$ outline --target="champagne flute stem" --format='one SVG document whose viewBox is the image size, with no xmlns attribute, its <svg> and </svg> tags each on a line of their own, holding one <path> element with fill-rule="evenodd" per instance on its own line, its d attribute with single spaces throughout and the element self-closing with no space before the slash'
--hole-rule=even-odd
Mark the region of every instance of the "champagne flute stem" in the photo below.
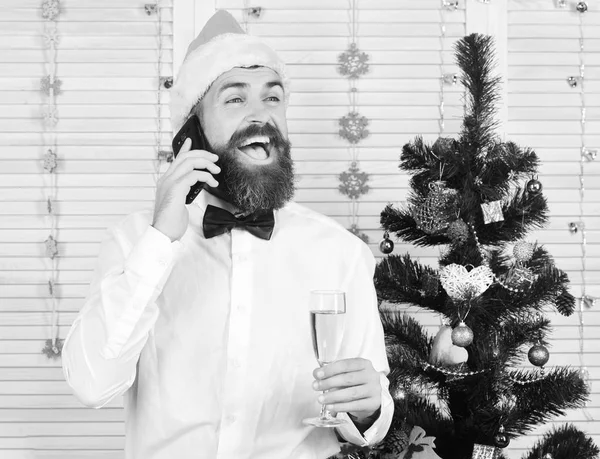
<svg viewBox="0 0 600 459">
<path fill-rule="evenodd" d="M 320 417 L 322 419 L 326 419 L 330 417 L 328 411 L 326 410 L 326 406 L 325 404 L 321 404 L 321 408 Z"/>
</svg>

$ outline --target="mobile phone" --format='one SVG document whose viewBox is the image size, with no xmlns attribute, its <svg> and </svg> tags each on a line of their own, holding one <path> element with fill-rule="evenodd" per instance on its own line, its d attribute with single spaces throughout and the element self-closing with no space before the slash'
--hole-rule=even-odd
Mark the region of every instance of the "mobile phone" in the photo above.
<svg viewBox="0 0 600 459">
<path fill-rule="evenodd" d="M 172 143 L 174 157 L 176 157 L 180 150 L 187 137 L 191 139 L 191 150 L 204 150 L 208 151 L 208 147 L 206 139 L 201 127 L 198 117 L 195 115 L 191 115 L 182 127 L 174 137 Z M 186 205 L 190 205 L 205 186 L 205 183 L 199 181 L 191 187 L 186 197 Z"/>
</svg>

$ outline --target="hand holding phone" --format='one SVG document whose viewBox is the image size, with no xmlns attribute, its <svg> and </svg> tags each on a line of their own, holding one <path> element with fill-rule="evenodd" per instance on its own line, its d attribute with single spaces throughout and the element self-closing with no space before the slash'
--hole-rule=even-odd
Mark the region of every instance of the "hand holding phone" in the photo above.
<svg viewBox="0 0 600 459">
<path fill-rule="evenodd" d="M 220 168 L 215 163 L 218 159 L 217 155 L 204 150 L 192 149 L 192 138 L 185 138 L 177 148 L 177 153 L 168 170 L 160 179 L 158 184 L 152 226 L 167 236 L 172 241 L 179 240 L 188 228 L 189 216 L 186 206 L 188 200 L 191 195 L 191 188 L 200 184 L 198 192 L 194 194 L 194 198 L 205 184 L 212 187 L 217 187 L 218 183 L 214 176 L 220 174 Z"/>
<path fill-rule="evenodd" d="M 191 142 L 190 150 L 203 150 L 208 151 L 208 142 L 207 142 L 197 116 L 191 115 L 174 137 L 172 143 L 174 158 L 176 158 L 186 139 L 190 138 Z M 190 205 L 204 187 L 205 183 L 199 181 L 191 187 L 189 192 L 186 197 L 186 204 Z"/>
</svg>

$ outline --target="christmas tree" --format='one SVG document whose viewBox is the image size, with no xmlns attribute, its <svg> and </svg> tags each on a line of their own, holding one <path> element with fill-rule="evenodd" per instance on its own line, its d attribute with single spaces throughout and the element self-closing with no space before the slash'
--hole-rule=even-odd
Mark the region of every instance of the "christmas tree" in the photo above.
<svg viewBox="0 0 600 459">
<path fill-rule="evenodd" d="M 547 203 L 536 175 L 539 161 L 535 151 L 499 139 L 495 133 L 496 123 L 494 118 L 500 79 L 492 75 L 494 64 L 493 39 L 475 33 L 458 41 L 454 48 L 466 93 L 466 110 L 458 139 L 440 138 L 430 146 L 419 137 L 402 148 L 400 168 L 412 175 L 410 196 L 404 209 L 388 205 L 381 214 L 381 224 L 387 235 L 381 244 L 381 251 L 389 254 L 393 246 L 390 235 L 419 246 L 446 246 L 437 270 L 414 261 L 409 255 L 388 255 L 377 266 L 375 277 L 379 300 L 399 305 L 382 313 L 391 370 L 389 377 L 396 404 L 395 418 L 387 438 L 375 451 L 349 452 L 348 457 L 430 457 L 416 454 L 428 449 L 415 444 L 415 425 L 436 439 L 434 452 L 443 459 L 503 458 L 502 450 L 511 440 L 571 408 L 584 407 L 589 392 L 582 370 L 562 367 L 544 369 L 550 355 L 546 347 L 551 323 L 543 314 L 550 306 L 567 316 L 575 310 L 575 300 L 568 290 L 568 276 L 556 266 L 546 248 L 524 238 L 530 230 L 542 227 L 547 221 Z M 549 432 L 525 455 L 525 459 L 590 459 L 598 456 L 598 447 L 582 432 L 568 425 Z M 445 323 L 433 339 L 419 322 L 402 312 L 406 303 L 440 314 Z M 536 368 L 518 366 L 527 358 Z"/>
</svg>

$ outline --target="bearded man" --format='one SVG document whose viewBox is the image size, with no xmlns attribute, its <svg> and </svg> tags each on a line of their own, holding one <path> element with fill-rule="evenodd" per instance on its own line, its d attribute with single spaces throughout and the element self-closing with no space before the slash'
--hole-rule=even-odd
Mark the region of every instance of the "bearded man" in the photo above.
<svg viewBox="0 0 600 459">
<path fill-rule="evenodd" d="M 136 212 L 110 230 L 102 246 L 87 300 L 70 331 L 63 347 L 63 366 L 66 380 L 84 404 L 98 409 L 124 393 L 126 413 L 126 458 L 131 459 L 318 459 L 326 458 L 339 450 L 339 437 L 363 446 L 381 441 L 391 423 L 393 408 L 386 375 L 389 371 L 373 283 L 374 257 L 365 244 L 334 221 L 293 202 L 294 179 L 286 117 L 289 86 L 282 60 L 259 39 L 246 35 L 228 13 L 221 11 L 213 16 L 188 51 L 172 91 L 171 114 L 175 133 L 191 115 L 198 117 L 211 151 L 191 150 L 189 138 L 159 182 L 153 212 Z M 309 291 L 318 289 L 346 291 L 347 307 L 341 353 L 336 361 L 317 369 L 309 322 Z M 301 421 L 318 413 L 322 403 L 346 423 L 334 429 L 310 427 Z M 190 205 L 185 204 L 187 192 L 198 182 L 206 187 Z"/>
</svg>

